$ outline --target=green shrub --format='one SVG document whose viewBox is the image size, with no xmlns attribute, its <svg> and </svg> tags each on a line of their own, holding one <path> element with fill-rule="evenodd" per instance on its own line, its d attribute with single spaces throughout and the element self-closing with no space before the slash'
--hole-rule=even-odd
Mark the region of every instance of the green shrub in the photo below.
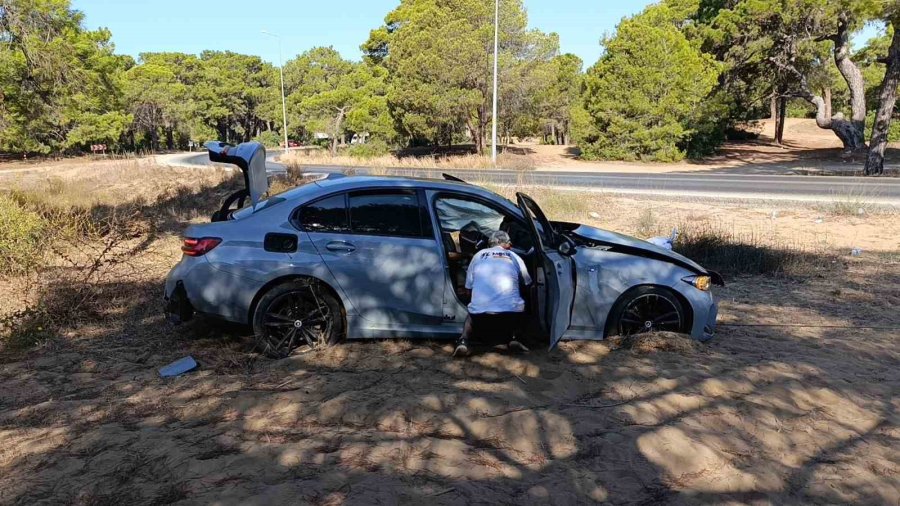
<svg viewBox="0 0 900 506">
<path fill-rule="evenodd" d="M 668 162 L 682 159 L 686 154 L 699 155 L 710 151 L 712 145 L 721 140 L 715 121 L 719 104 L 709 96 L 717 82 L 719 68 L 712 56 L 703 53 L 690 43 L 671 20 L 672 14 L 665 4 L 652 6 L 633 18 L 622 21 L 613 37 L 603 41 L 606 53 L 585 75 L 585 106 L 594 126 L 581 145 L 583 158 L 595 158 Z M 700 135 L 690 144 L 695 134 Z"/>
<path fill-rule="evenodd" d="M 252 139 L 255 141 L 257 141 L 264 145 L 267 148 L 281 148 L 283 141 L 283 137 L 274 131 L 264 131 L 257 136 Z"/>
<path fill-rule="evenodd" d="M 792 99 L 787 101 L 786 113 L 786 117 L 791 118 L 815 118 L 816 114 L 816 110 L 814 106 L 805 100 L 801 99 Z"/>
<path fill-rule="evenodd" d="M 0 274 L 17 275 L 29 272 L 39 265 L 43 255 L 47 225 L 40 215 L 25 208 L 12 198 L 6 195 L 0 195 Z"/>
<path fill-rule="evenodd" d="M 345 149 L 345 153 L 351 157 L 362 158 L 373 158 L 389 154 L 391 150 L 387 143 L 378 139 L 374 139 L 362 144 L 353 144 Z"/>
<path fill-rule="evenodd" d="M 900 141 L 900 120 L 895 118 L 891 122 L 888 132 L 888 141 L 893 142 Z M 872 128 L 874 124 L 875 116 L 875 111 L 870 111 L 866 117 L 865 135 L 867 141 L 871 139 Z"/>
</svg>

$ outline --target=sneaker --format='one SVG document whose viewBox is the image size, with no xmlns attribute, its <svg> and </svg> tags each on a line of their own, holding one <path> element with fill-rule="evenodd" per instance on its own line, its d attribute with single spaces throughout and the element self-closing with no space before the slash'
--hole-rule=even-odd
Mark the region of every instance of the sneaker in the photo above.
<svg viewBox="0 0 900 506">
<path fill-rule="evenodd" d="M 465 341 L 462 341 L 457 344 L 455 349 L 452 355 L 454 357 L 458 357 L 460 358 L 469 356 L 469 350 Z"/>
<path fill-rule="evenodd" d="M 529 350 L 525 345 L 518 341 L 514 339 L 514 340 L 510 341 L 508 345 L 508 350 L 516 352 L 528 352 Z"/>
</svg>

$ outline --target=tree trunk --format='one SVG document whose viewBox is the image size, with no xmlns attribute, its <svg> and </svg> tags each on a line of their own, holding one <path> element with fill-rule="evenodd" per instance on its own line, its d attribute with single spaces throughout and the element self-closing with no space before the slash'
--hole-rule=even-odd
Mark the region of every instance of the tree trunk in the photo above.
<svg viewBox="0 0 900 506">
<path fill-rule="evenodd" d="M 879 95 L 879 104 L 872 130 L 870 145 L 865 164 L 865 175 L 882 175 L 884 171 L 884 153 L 887 145 L 889 130 L 897 97 L 897 90 L 900 83 L 900 27 L 892 21 L 894 32 L 887 60 L 887 67 Z"/>
<path fill-rule="evenodd" d="M 331 155 L 334 156 L 336 155 L 337 147 L 340 135 L 341 139 L 340 140 L 343 144 L 343 137 L 340 133 L 340 129 L 343 121 L 346 110 L 347 108 L 343 107 L 337 109 L 337 115 L 335 118 L 333 125 L 333 129 L 331 135 Z"/>
<path fill-rule="evenodd" d="M 775 140 L 778 145 L 782 145 L 783 141 L 784 129 L 786 121 L 786 114 L 787 98 L 783 95 L 778 98 L 778 106 L 775 135 Z"/>
<path fill-rule="evenodd" d="M 825 105 L 825 113 L 827 117 L 833 117 L 832 110 L 832 91 L 830 87 L 825 87 L 823 90 L 823 94 Z"/>
<path fill-rule="evenodd" d="M 806 100 L 816 107 L 816 125 L 823 129 L 831 129 L 841 141 L 846 151 L 854 151 L 865 147 L 865 138 L 864 133 L 866 112 L 864 80 L 858 66 L 850 59 L 850 21 L 849 14 L 845 12 L 839 16 L 837 33 L 832 37 L 826 37 L 817 40 L 831 40 L 834 44 L 833 56 L 837 67 L 850 90 L 851 116 L 848 121 L 841 112 L 831 116 L 831 106 L 822 96 L 816 95 L 811 91 L 805 75 L 791 65 L 775 62 L 780 68 L 790 71 L 798 79 L 800 91 L 796 95 Z"/>
<path fill-rule="evenodd" d="M 770 118 L 773 122 L 777 121 L 778 113 L 777 114 L 778 108 L 778 93 L 773 93 L 770 100 Z"/>
<path fill-rule="evenodd" d="M 482 111 L 479 115 L 478 124 L 478 139 L 477 146 L 478 154 L 482 155 L 486 153 L 487 139 L 487 134 L 486 129 L 487 121 L 483 119 L 485 114 Z"/>
<path fill-rule="evenodd" d="M 475 144 L 476 154 L 483 155 L 485 150 L 485 136 L 484 127 L 479 117 L 475 126 L 469 125 L 470 134 L 472 135 Z"/>
<path fill-rule="evenodd" d="M 834 59 L 839 71 L 846 82 L 850 91 L 851 115 L 849 122 L 841 116 L 832 117 L 832 128 L 844 144 L 846 150 L 855 150 L 865 147 L 865 138 L 864 134 L 866 113 L 865 92 L 865 84 L 860 70 L 850 57 L 850 23 L 849 14 L 843 13 L 839 16 L 838 27 L 838 32 L 834 40 Z M 831 114 L 831 105 L 827 104 L 827 109 L 821 112 Z"/>
</svg>

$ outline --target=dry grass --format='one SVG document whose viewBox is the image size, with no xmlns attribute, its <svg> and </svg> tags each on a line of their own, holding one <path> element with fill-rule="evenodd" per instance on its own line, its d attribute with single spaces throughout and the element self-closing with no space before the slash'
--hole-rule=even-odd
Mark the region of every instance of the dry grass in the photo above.
<svg viewBox="0 0 900 506">
<path fill-rule="evenodd" d="M 703 222 L 699 223 L 683 223 L 678 227 L 679 233 L 673 249 L 704 266 L 728 275 L 742 275 L 809 276 L 835 271 L 839 266 L 835 255 L 826 249 L 789 240 L 778 239 L 756 231 L 740 232 L 717 223 Z"/>
<path fill-rule="evenodd" d="M 889 207 L 873 203 L 873 200 L 877 199 L 879 195 L 877 189 L 870 189 L 867 187 L 856 187 L 850 186 L 839 192 L 834 194 L 829 202 L 818 204 L 816 208 L 830 216 L 840 216 L 844 217 L 855 216 L 863 216 L 873 214 L 896 214 L 897 209 L 893 207 Z"/>
<path fill-rule="evenodd" d="M 147 279 L 146 261 L 158 256 L 158 238 L 181 231 L 182 223 L 208 217 L 210 209 L 239 184 L 230 172 L 218 170 L 198 171 L 190 179 L 178 171 L 131 162 L 107 162 L 91 170 L 65 174 L 67 178 L 56 174 L 31 174 L 18 178 L 7 191 L 6 199 L 24 213 L 37 216 L 43 232 L 31 251 L 28 259 L 7 270 L 7 278 L 17 289 L 8 295 L 19 299 L 18 303 L 5 305 L 0 314 L 0 348 L 21 349 L 47 342 L 61 332 L 87 322 L 97 322 L 120 315 L 122 305 L 127 303 L 134 286 Z"/>
<path fill-rule="evenodd" d="M 406 169 L 490 169 L 494 168 L 489 156 L 469 154 L 408 156 L 400 157 L 393 155 L 384 155 L 372 157 L 356 157 L 345 155 L 338 155 L 332 156 L 328 153 L 317 151 L 308 152 L 293 152 L 283 157 L 279 160 L 289 166 L 304 166 L 327 165 L 381 169 L 401 168 Z M 530 171 L 536 169 L 536 163 L 533 157 L 526 155 L 507 153 L 501 153 L 498 157 L 497 166 L 502 169 L 506 169 L 518 171 Z"/>
</svg>

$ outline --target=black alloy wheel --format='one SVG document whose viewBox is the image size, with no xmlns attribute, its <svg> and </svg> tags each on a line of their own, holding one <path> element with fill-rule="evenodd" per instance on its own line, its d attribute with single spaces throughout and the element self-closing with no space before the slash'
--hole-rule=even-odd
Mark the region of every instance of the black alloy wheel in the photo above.
<svg viewBox="0 0 900 506">
<path fill-rule="evenodd" d="M 334 344 L 340 341 L 343 334 L 343 316 L 340 309 L 340 304 L 331 293 L 313 281 L 299 280 L 278 285 L 265 294 L 259 302 L 254 315 L 253 328 L 256 338 L 256 347 L 262 353 L 271 358 L 286 358 L 298 347 L 304 345 L 311 347 Z"/>
<path fill-rule="evenodd" d="M 612 313 L 616 316 L 612 334 L 624 336 L 648 332 L 668 331 L 673 332 L 684 332 L 686 328 L 686 321 L 684 308 L 678 299 L 672 294 L 666 290 L 655 287 L 646 286 L 634 290 L 618 302 Z"/>
</svg>

